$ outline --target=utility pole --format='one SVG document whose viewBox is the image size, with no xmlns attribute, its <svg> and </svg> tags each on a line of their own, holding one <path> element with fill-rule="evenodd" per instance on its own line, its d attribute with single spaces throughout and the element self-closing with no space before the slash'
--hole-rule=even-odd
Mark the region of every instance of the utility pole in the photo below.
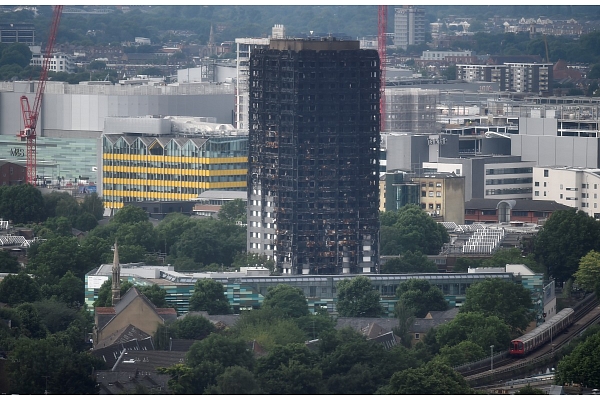
<svg viewBox="0 0 600 400">
<path fill-rule="evenodd" d="M 49 377 L 50 376 L 41 376 L 45 378 L 45 390 L 44 394 L 47 395 L 49 394 L 47 387 L 47 381 Z"/>
<path fill-rule="evenodd" d="M 491 367 L 490 371 L 493 371 L 493 351 L 494 345 L 492 345 L 490 346 L 491 352 Z"/>
</svg>

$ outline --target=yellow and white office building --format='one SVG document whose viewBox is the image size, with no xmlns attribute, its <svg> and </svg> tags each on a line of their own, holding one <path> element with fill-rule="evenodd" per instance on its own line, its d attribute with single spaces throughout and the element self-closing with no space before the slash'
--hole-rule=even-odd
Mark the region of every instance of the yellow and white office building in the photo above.
<svg viewBox="0 0 600 400">
<path fill-rule="evenodd" d="M 126 133 L 102 133 L 102 192 L 105 208 L 115 210 L 123 207 L 125 202 L 148 201 L 184 201 L 196 198 L 205 191 L 210 189 L 227 190 L 245 190 L 248 164 L 248 136 L 218 132 L 211 135 L 176 133 L 154 135 Z"/>
</svg>

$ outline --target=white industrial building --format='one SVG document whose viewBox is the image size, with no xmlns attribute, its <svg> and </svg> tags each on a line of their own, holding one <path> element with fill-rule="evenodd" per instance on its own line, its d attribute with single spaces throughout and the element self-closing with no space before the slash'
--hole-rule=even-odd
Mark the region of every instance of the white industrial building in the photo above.
<svg viewBox="0 0 600 400">
<path fill-rule="evenodd" d="M 554 166 L 541 166 L 533 168 L 533 179 L 534 183 L 533 194 L 533 200 L 549 200 L 578 209 L 595 218 L 600 220 L 600 209 L 597 207 L 600 202 L 598 198 L 600 191 L 600 169 L 568 167 Z"/>
<path fill-rule="evenodd" d="M 217 84 L 205 83 L 161 85 L 77 85 L 48 81 L 43 99 L 37 127 L 37 174 L 53 178 L 60 176 L 66 181 L 87 180 L 97 183 L 100 152 L 99 141 L 105 126 L 105 119 L 109 117 L 134 117 L 160 115 L 199 117 L 211 117 L 218 124 L 233 124 L 234 84 Z M 25 142 L 21 142 L 16 135 L 23 127 L 20 102 L 20 97 L 26 95 L 32 105 L 34 101 L 38 82 L 0 82 L 0 160 L 25 163 Z"/>
</svg>

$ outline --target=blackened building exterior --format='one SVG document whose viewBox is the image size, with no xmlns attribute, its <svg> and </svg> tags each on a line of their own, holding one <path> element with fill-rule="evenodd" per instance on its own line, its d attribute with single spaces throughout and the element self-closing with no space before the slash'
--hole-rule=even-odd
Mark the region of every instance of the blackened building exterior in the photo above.
<svg viewBox="0 0 600 400">
<path fill-rule="evenodd" d="M 378 213 L 380 125 L 379 99 L 380 95 L 380 65 L 376 50 L 360 50 L 358 41 L 340 41 L 329 38 L 320 40 L 271 40 L 269 48 L 259 50 L 251 55 L 250 66 L 248 209 L 248 251 L 272 257 L 278 270 L 286 274 L 341 274 L 378 272 L 378 244 L 379 228 Z"/>
</svg>

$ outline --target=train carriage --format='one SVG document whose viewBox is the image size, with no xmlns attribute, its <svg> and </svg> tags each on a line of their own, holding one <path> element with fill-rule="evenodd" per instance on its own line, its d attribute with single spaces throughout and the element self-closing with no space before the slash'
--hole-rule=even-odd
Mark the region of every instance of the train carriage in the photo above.
<svg viewBox="0 0 600 400">
<path fill-rule="evenodd" d="M 527 354 L 541 346 L 550 340 L 550 335 L 555 336 L 572 324 L 574 315 L 574 310 L 570 308 L 567 308 L 562 310 L 543 324 L 537 327 L 531 331 L 520 337 L 511 341 L 509 352 L 511 355 L 522 356 Z"/>
</svg>

